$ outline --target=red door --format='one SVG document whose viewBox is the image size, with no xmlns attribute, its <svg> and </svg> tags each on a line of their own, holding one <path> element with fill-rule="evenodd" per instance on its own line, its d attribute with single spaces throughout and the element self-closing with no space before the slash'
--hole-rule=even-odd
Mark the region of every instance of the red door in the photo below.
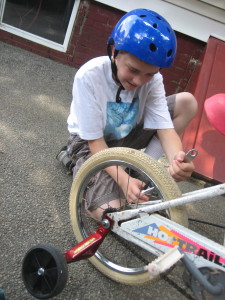
<svg viewBox="0 0 225 300">
<path fill-rule="evenodd" d="M 185 132 L 183 139 L 184 146 L 186 150 L 192 148 L 198 149 L 199 153 L 198 157 L 195 160 L 196 172 L 204 176 L 221 182 L 225 182 L 225 137 L 214 129 L 208 122 L 204 109 L 204 102 L 207 98 L 219 93 L 225 93 L 225 42 L 214 38 L 210 38 L 208 43 L 198 79 L 196 88 L 194 94 L 197 100 L 198 100 L 199 108 L 198 116 L 192 122 Z"/>
</svg>

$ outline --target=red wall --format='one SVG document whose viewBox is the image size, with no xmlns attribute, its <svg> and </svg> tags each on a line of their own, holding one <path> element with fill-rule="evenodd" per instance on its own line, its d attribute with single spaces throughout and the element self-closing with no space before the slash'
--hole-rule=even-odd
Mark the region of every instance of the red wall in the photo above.
<svg viewBox="0 0 225 300">
<path fill-rule="evenodd" d="M 225 62 L 224 58 L 225 48 L 225 42 L 210 36 L 204 56 L 201 69 L 199 74 L 194 93 L 195 96 L 198 101 L 198 113 L 195 119 L 191 123 L 186 130 L 183 137 L 183 145 L 185 149 L 189 149 L 194 148 L 198 149 L 199 154 L 194 161 L 195 167 L 195 172 L 202 175 L 205 178 L 212 179 L 218 182 L 225 182 L 224 162 L 225 160 L 225 141 L 224 136 L 220 133 L 210 124 L 205 112 L 204 109 L 205 100 L 210 97 L 217 94 L 225 94 L 225 86 L 224 82 L 225 72 Z"/>
<path fill-rule="evenodd" d="M 95 56 L 106 55 L 106 44 L 108 37 L 117 21 L 125 13 L 123 12 L 91 0 L 81 0 L 81 1 L 71 39 L 66 53 L 60 52 L 21 38 L 4 31 L 0 30 L 0 40 L 15 46 L 17 46 L 42 56 L 79 68 L 84 63 Z M 178 50 L 176 59 L 174 65 L 168 69 L 162 70 L 166 91 L 168 95 L 177 92 L 187 90 L 194 90 L 199 62 L 206 45 L 202 42 L 179 33 L 177 33 L 178 45 Z"/>
</svg>

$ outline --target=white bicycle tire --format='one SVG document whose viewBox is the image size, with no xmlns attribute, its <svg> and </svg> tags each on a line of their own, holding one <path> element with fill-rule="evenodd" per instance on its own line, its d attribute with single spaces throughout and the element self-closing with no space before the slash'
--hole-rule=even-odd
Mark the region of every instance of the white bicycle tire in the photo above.
<svg viewBox="0 0 225 300">
<path fill-rule="evenodd" d="M 80 204 L 80 198 L 79 194 L 81 190 L 82 183 L 93 170 L 103 164 L 112 161 L 122 161 L 134 166 L 138 169 L 140 169 L 146 173 L 154 182 L 158 187 L 163 196 L 164 201 L 180 197 L 181 193 L 177 185 L 165 169 L 156 161 L 144 153 L 140 151 L 128 148 L 119 147 L 117 148 L 110 148 L 102 151 L 94 155 L 90 158 L 82 165 L 74 179 L 71 189 L 70 198 L 70 216 L 73 229 L 77 241 L 80 242 L 86 237 L 81 224 L 81 220 L 79 216 Z M 88 259 L 98 270 L 111 279 L 124 284 L 135 285 L 146 283 L 150 281 L 150 279 L 147 271 L 143 269 L 143 272 L 125 272 L 112 269 L 100 259 L 97 254 Z M 185 207 L 181 206 L 179 207 L 174 207 L 169 209 L 170 219 L 186 227 L 188 226 L 188 219 Z"/>
</svg>

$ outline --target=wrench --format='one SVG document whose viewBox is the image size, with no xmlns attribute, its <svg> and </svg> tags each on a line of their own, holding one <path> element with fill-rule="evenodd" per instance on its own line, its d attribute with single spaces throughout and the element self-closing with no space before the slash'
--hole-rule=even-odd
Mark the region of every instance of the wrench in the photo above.
<svg viewBox="0 0 225 300">
<path fill-rule="evenodd" d="M 184 162 L 189 162 L 193 160 L 198 154 L 198 150 L 194 149 L 190 149 L 186 154 L 185 157 Z"/>
</svg>

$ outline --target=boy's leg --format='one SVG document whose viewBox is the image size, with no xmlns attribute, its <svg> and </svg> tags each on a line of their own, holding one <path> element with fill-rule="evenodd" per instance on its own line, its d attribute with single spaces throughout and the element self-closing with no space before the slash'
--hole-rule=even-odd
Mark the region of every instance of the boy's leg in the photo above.
<svg viewBox="0 0 225 300">
<path fill-rule="evenodd" d="M 117 209 L 124 205 L 126 200 L 124 195 L 122 191 L 117 184 L 105 170 L 101 170 L 93 176 L 90 181 L 87 188 L 84 196 L 85 202 L 85 207 L 87 211 L 93 218 L 97 220 L 101 220 L 103 214 L 106 209 L 116 208 Z"/>
<path fill-rule="evenodd" d="M 181 137 L 184 131 L 193 118 L 197 115 L 198 105 L 196 100 L 194 96 L 190 93 L 187 92 L 177 93 L 176 97 L 174 109 L 173 120 L 174 127 L 179 136 Z"/>
<path fill-rule="evenodd" d="M 93 218 L 97 220 L 101 220 L 104 210 L 111 208 L 118 208 L 125 203 L 125 198 L 122 191 L 118 186 L 116 182 L 111 178 L 106 171 L 102 170 L 92 176 L 85 192 L 84 198 L 85 202 L 85 207 L 87 211 Z M 83 140 L 77 135 L 71 135 L 69 139 L 67 147 L 67 151 L 69 156 L 72 160 L 73 166 L 73 175 L 74 177 L 84 162 L 92 155 L 88 146 L 87 141 Z"/>
<path fill-rule="evenodd" d="M 195 116 L 197 113 L 197 109 L 198 107 L 197 102 L 193 95 L 187 92 L 181 92 L 183 93 L 178 93 L 178 94 L 167 97 L 168 105 L 172 120 L 173 120 L 174 128 L 181 138 L 184 131 L 190 122 Z M 163 154 L 163 150 L 160 142 L 156 135 L 154 135 L 147 147 L 146 146 L 145 152 L 155 159 L 159 159 Z"/>
<path fill-rule="evenodd" d="M 121 201 L 117 199 L 116 200 L 112 200 L 108 203 L 106 205 L 106 203 L 97 208 L 93 210 L 92 211 L 88 210 L 88 214 L 94 219 L 98 221 L 101 221 L 102 219 L 103 214 L 106 209 L 111 208 L 119 209 L 121 206 Z"/>
</svg>

